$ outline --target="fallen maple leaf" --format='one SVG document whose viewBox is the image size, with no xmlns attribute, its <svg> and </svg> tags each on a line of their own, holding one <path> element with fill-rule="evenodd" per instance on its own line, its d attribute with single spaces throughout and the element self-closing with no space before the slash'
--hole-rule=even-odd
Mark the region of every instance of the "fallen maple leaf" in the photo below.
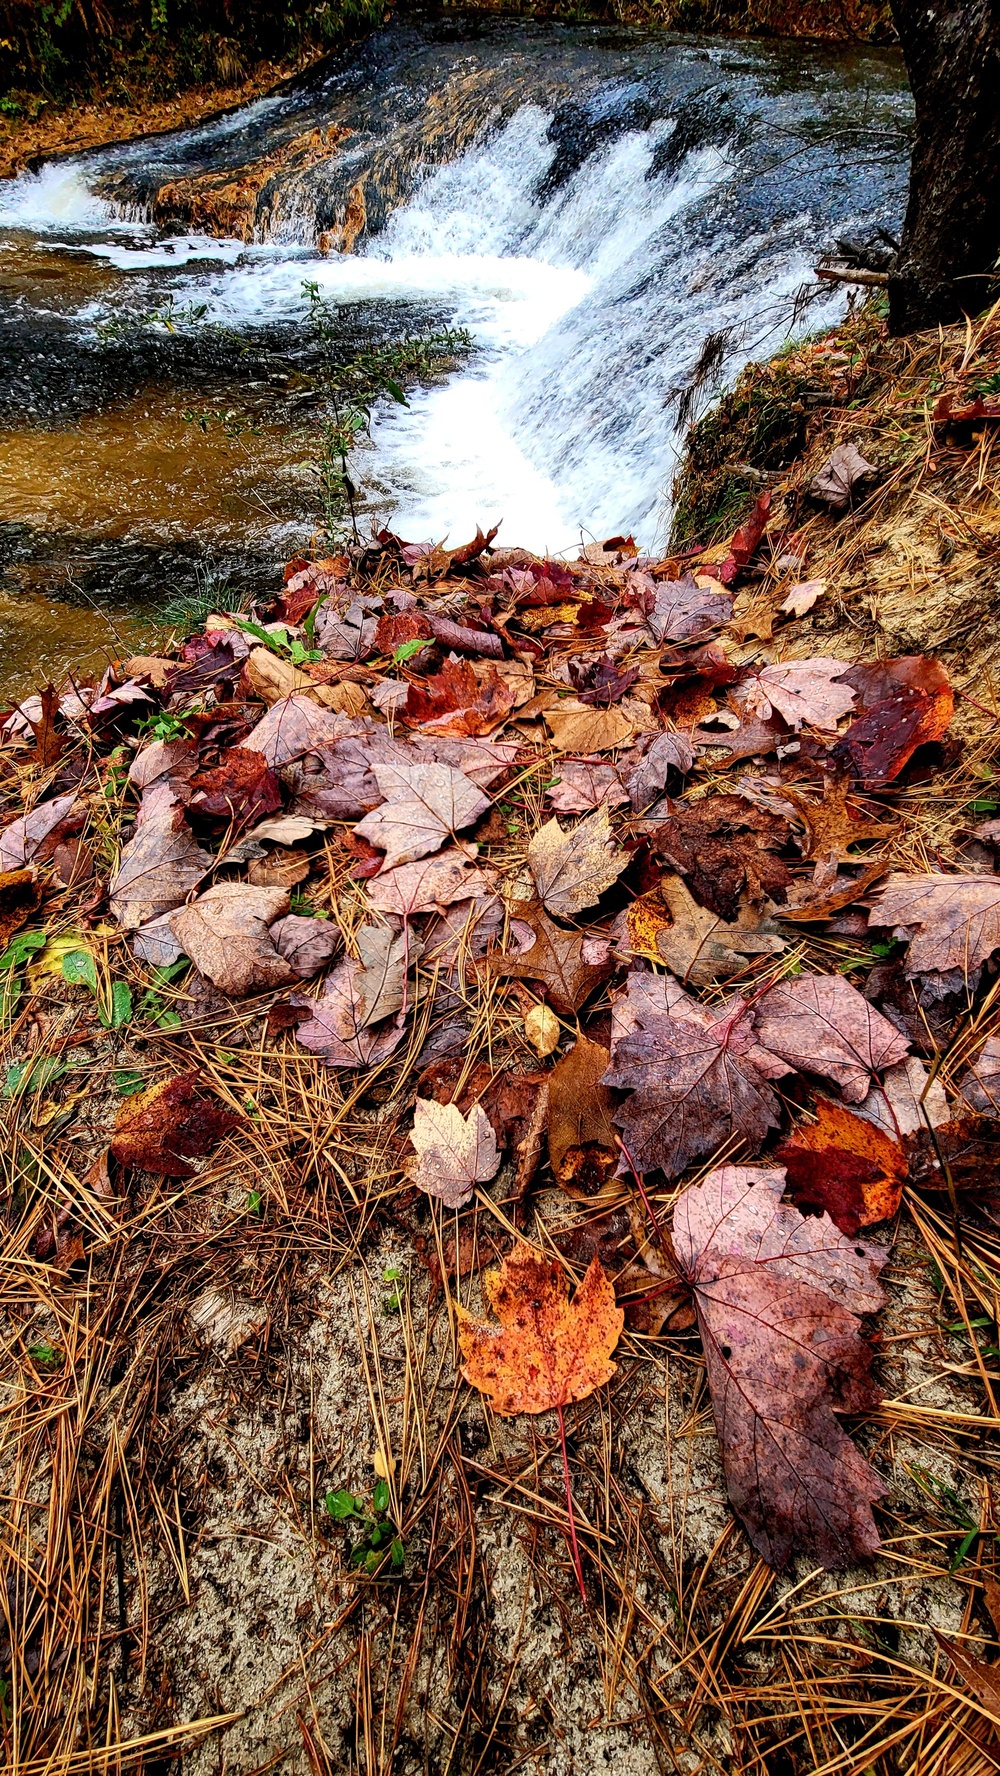
<svg viewBox="0 0 1000 1776">
<path fill-rule="evenodd" d="M 613 1098 L 602 1080 L 611 1060 L 608 1048 L 581 1036 L 556 1064 L 548 1080 L 548 1151 L 552 1173 L 559 1185 L 571 1195 L 588 1201 L 600 1193 L 619 1163 L 619 1150 L 612 1119 Z"/>
<path fill-rule="evenodd" d="M 615 1302 L 614 1291 L 597 1257 L 591 1263 L 573 1299 L 569 1300 L 567 1279 L 558 1262 L 545 1258 L 521 1241 L 498 1269 L 484 1277 L 485 1295 L 500 1327 L 478 1321 L 459 1304 L 458 1336 L 465 1363 L 463 1374 L 470 1384 L 489 1396 L 494 1411 L 505 1416 L 564 1408 L 571 1401 L 584 1399 L 613 1377 L 617 1366 L 609 1360 L 621 1334 L 625 1316 Z"/>
<path fill-rule="evenodd" d="M 289 984 L 298 977 L 290 962 L 277 951 L 267 927 L 289 910 L 289 895 L 286 889 L 257 887 L 239 881 L 214 885 L 191 904 L 171 914 L 169 923 L 174 936 L 202 974 L 226 994 L 236 997 Z"/>
<path fill-rule="evenodd" d="M 880 1543 L 870 1507 L 886 1490 L 838 1423 L 835 1413 L 871 1411 L 881 1397 L 871 1380 L 871 1350 L 862 1338 L 858 1315 L 877 1312 L 884 1298 L 876 1277 L 888 1253 L 841 1235 L 827 1215 L 807 1218 L 782 1201 L 784 1169 L 724 1166 L 682 1192 L 674 1208 L 673 1241 L 676 1257 L 694 1292 L 716 1425 L 730 1499 L 757 1553 L 773 1567 L 783 1568 L 796 1551 L 829 1568 L 875 1553 Z"/>
<path fill-rule="evenodd" d="M 190 779 L 192 809 L 202 814 L 241 824 L 258 820 L 282 808 L 280 783 L 261 753 L 237 746 L 222 753 L 218 766 L 195 774 Z"/>
<path fill-rule="evenodd" d="M 907 1055 L 905 1059 L 885 1071 L 881 1086 L 875 1086 L 857 1106 L 857 1113 L 882 1130 L 894 1141 L 945 1123 L 950 1115 L 948 1099 L 940 1080 L 929 1075 L 927 1069 L 916 1055 Z"/>
<path fill-rule="evenodd" d="M 605 709 L 590 708 L 575 698 L 566 698 L 544 711 L 544 719 L 551 732 L 555 751 L 586 754 L 608 751 L 626 744 L 635 734 L 635 725 L 628 715 L 618 706 Z"/>
<path fill-rule="evenodd" d="M 791 739 L 790 730 L 782 718 L 772 715 L 766 721 L 733 699 L 727 708 L 705 716 L 691 731 L 691 741 L 697 746 L 711 749 L 710 756 L 712 764 L 723 768 L 749 757 L 768 755 Z M 712 724 L 717 722 L 726 731 L 717 731 Z"/>
<path fill-rule="evenodd" d="M 324 984 L 322 994 L 316 999 L 294 994 L 291 1002 L 298 1010 L 311 1012 L 310 1019 L 299 1025 L 295 1035 L 302 1046 L 320 1055 L 330 1068 L 373 1066 L 385 1060 L 397 1047 L 403 1036 L 403 1021 L 398 1018 L 378 1030 L 366 1026 L 368 1007 L 363 991 L 364 968 L 360 961 L 349 959 L 340 964 Z"/>
<path fill-rule="evenodd" d="M 732 616 L 733 598 L 717 583 L 701 586 L 691 573 L 687 572 L 678 580 L 656 583 L 652 601 L 646 612 L 646 622 L 655 640 L 660 643 L 682 641 L 705 636 L 726 624 Z"/>
<path fill-rule="evenodd" d="M 737 919 L 741 895 L 758 904 L 766 898 L 783 903 L 791 877 L 785 864 L 773 854 L 787 844 L 791 832 L 784 818 L 755 807 L 739 796 L 717 795 L 694 802 L 677 804 L 669 817 L 657 822 L 651 838 L 656 851 L 684 878 L 694 899 L 726 921 Z"/>
<path fill-rule="evenodd" d="M 979 967 L 1000 947 L 1000 878 L 978 874 L 892 874 L 875 895 L 869 926 L 884 927 L 910 934 L 905 967 L 907 976 L 932 973 L 947 974 L 956 969 L 970 983 L 978 974 Z"/>
<path fill-rule="evenodd" d="M 29 813 L 14 820 L 0 832 L 0 871 L 19 870 L 34 861 L 42 862 L 69 832 L 79 830 L 85 822 L 85 808 L 74 791 L 45 802 L 37 803 Z"/>
<path fill-rule="evenodd" d="M 411 682 L 403 714 L 406 722 L 430 733 L 454 736 L 474 736 L 488 733 L 503 723 L 515 705 L 517 689 L 490 664 L 478 671 L 469 662 L 448 660 L 439 673 L 420 682 Z"/>
<path fill-rule="evenodd" d="M 682 777 L 690 771 L 694 763 L 694 750 L 688 735 L 674 732 L 658 734 L 626 783 L 632 806 L 637 811 L 646 808 L 665 787 L 670 772 L 674 771 Z"/>
<path fill-rule="evenodd" d="M 481 1104 L 473 1104 L 465 1117 L 456 1104 L 418 1098 L 415 1105 L 413 1128 L 409 1137 L 419 1157 L 408 1174 L 415 1185 L 451 1208 L 458 1208 L 471 1199 L 477 1184 L 491 1180 L 499 1168 L 501 1156 L 494 1130 Z"/>
<path fill-rule="evenodd" d="M 243 744 L 244 749 L 261 754 L 270 768 L 276 770 L 305 754 L 350 735 L 354 730 L 356 722 L 316 702 L 311 694 L 296 692 L 276 702 L 247 736 Z"/>
<path fill-rule="evenodd" d="M 421 942 L 405 931 L 397 933 L 384 926 L 362 926 L 355 935 L 362 970 L 354 977 L 354 989 L 361 1011 L 363 1025 L 371 1025 L 397 1013 L 404 1004 L 406 975 L 409 968 L 421 954 Z"/>
<path fill-rule="evenodd" d="M 826 591 L 826 580 L 816 580 L 807 582 L 800 582 L 793 585 L 779 607 L 780 612 L 800 618 L 806 614 Z"/>
<path fill-rule="evenodd" d="M 667 916 L 663 921 L 648 916 L 636 930 L 635 952 L 651 955 L 665 962 L 681 981 L 701 988 L 745 969 L 747 956 L 762 954 L 780 954 L 786 944 L 774 922 L 763 919 L 752 907 L 740 905 L 735 921 L 726 923 L 716 914 L 699 906 L 679 876 L 663 875 L 658 895 Z M 641 939 L 652 936 L 652 947 L 644 948 Z"/>
<path fill-rule="evenodd" d="M 872 820 L 852 796 L 850 776 L 844 773 L 827 775 L 824 781 L 822 800 L 810 802 L 792 786 L 783 786 L 782 793 L 795 807 L 805 830 L 804 855 L 810 859 L 849 859 L 851 846 L 862 840 L 887 836 L 895 830 L 894 823 Z"/>
<path fill-rule="evenodd" d="M 746 696 L 746 709 L 766 721 L 775 708 L 796 732 L 804 722 L 823 731 L 836 731 L 837 721 L 853 707 L 855 694 L 850 685 L 839 681 L 848 668 L 848 663 L 824 657 L 816 657 L 804 660 L 793 660 L 765 667 L 750 681 Z"/>
<path fill-rule="evenodd" d="M 836 511 L 845 511 L 850 504 L 854 487 L 860 481 L 877 472 L 874 465 L 866 461 L 854 443 L 846 443 L 836 447 L 810 482 L 807 491 L 812 498 Z"/>
<path fill-rule="evenodd" d="M 383 864 L 384 871 L 416 860 L 440 849 L 447 839 L 479 819 L 490 807 L 489 801 L 465 774 L 449 766 L 435 763 L 406 766 L 374 764 L 373 772 L 386 803 L 365 817 L 355 828 L 355 833 L 386 852 Z"/>
<path fill-rule="evenodd" d="M 210 853 L 201 849 L 179 810 L 160 818 L 148 820 L 138 827 L 135 836 L 122 849 L 118 868 L 109 885 L 109 906 L 124 929 L 136 929 L 177 908 L 213 865 L 214 859 Z"/>
<path fill-rule="evenodd" d="M 957 1080 L 957 1088 L 971 1108 L 994 1117 L 1000 1116 L 1000 1038 L 994 1035 L 987 1038 L 974 1064 Z"/>
<path fill-rule="evenodd" d="M 491 881 L 464 850 L 453 848 L 434 856 L 382 871 L 369 883 L 368 896 L 372 905 L 381 911 L 407 917 L 437 909 L 491 892 Z"/>
<path fill-rule="evenodd" d="M 602 806 L 612 807 L 629 801 L 629 794 L 613 765 L 592 760 L 564 760 L 557 768 L 558 774 L 546 789 L 546 796 L 553 808 L 562 813 L 587 813 Z"/>
<path fill-rule="evenodd" d="M 909 1042 L 841 975 L 804 975 L 775 984 L 762 998 L 756 1012 L 757 1037 L 762 1046 L 798 1069 L 827 1077 L 837 1084 L 848 1102 L 862 1102 L 869 1090 L 875 1073 L 902 1060 L 908 1054 Z"/>
<path fill-rule="evenodd" d="M 962 1644 L 934 1628 L 935 1638 L 971 1691 L 981 1704 L 993 1723 L 1000 1726 L 1000 1662 L 990 1664 L 973 1656 Z M 994 1756 L 988 1751 L 986 1755 L 992 1768 L 996 1767 Z"/>
<path fill-rule="evenodd" d="M 528 861 L 540 898 L 549 911 L 567 917 L 594 904 L 619 876 L 628 863 L 628 855 L 614 844 L 607 805 L 603 805 L 570 832 L 564 832 L 554 818 L 541 827 L 528 845 Z"/>
<path fill-rule="evenodd" d="M 195 1175 L 187 1160 L 207 1154 L 227 1133 L 241 1125 L 242 1118 L 204 1091 L 195 1072 L 167 1079 L 126 1100 L 118 1113 L 110 1150 L 119 1163 L 167 1177 L 188 1178 Z"/>
<path fill-rule="evenodd" d="M 896 778 L 918 747 L 940 740 L 949 727 L 954 711 L 954 694 L 947 674 L 938 661 L 924 656 L 906 656 L 891 660 L 857 666 L 844 673 L 845 682 L 851 683 L 861 696 L 862 712 L 841 737 L 833 755 L 844 761 L 864 787 L 875 790 Z"/>
<path fill-rule="evenodd" d="M 891 1217 L 897 1212 L 908 1167 L 902 1147 L 872 1123 L 827 1098 L 816 1100 L 816 1122 L 799 1125 L 793 1135 L 775 1149 L 775 1158 L 786 1167 L 789 1193 L 797 1206 L 826 1212 L 844 1234 L 854 1235 L 863 1227 Z"/>
<path fill-rule="evenodd" d="M 739 1140 L 753 1152 L 778 1122 L 778 1103 L 768 1081 L 789 1069 L 759 1048 L 749 1007 L 739 997 L 723 1009 L 687 1006 L 665 1010 L 632 994 L 630 982 L 631 1029 L 614 1044 L 611 1068 L 604 1076 L 605 1085 L 631 1092 L 613 1118 L 625 1132 L 629 1156 L 640 1173 L 659 1168 L 669 1177 L 678 1175 L 694 1160 L 714 1152 L 724 1141 Z"/>
<path fill-rule="evenodd" d="M 555 1012 L 567 1017 L 580 1008 L 589 994 L 613 971 L 613 963 L 609 952 L 606 960 L 592 963 L 585 959 L 583 951 L 585 940 L 579 932 L 564 932 L 548 918 L 542 907 L 534 906 L 518 911 L 518 919 L 529 926 L 534 933 L 534 941 L 528 949 L 514 954 L 492 954 L 488 959 L 490 969 L 496 974 L 545 983 L 549 1003 Z"/>
</svg>

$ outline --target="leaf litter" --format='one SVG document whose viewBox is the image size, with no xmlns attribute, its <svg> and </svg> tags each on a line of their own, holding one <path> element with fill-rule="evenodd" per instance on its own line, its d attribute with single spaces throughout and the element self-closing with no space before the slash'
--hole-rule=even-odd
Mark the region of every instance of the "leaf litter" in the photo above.
<svg viewBox="0 0 1000 1776">
<path fill-rule="evenodd" d="M 96 1266 L 119 1339 L 129 1326 L 132 1279 L 166 1273 L 202 1339 L 222 1320 L 212 1290 L 228 1289 L 226 1349 L 245 1351 L 296 1278 L 319 1300 L 318 1252 L 332 1252 L 354 1306 L 359 1422 L 370 1423 L 379 1503 L 346 1447 L 322 1457 L 376 1525 L 391 1508 L 411 1570 L 428 1571 L 440 1474 L 412 1428 L 432 1413 L 422 1365 L 449 1376 L 462 1471 L 487 1509 L 529 1526 L 587 1597 L 626 1596 L 615 1462 L 595 1489 L 592 1430 L 631 1410 L 651 1373 L 668 1377 L 643 1459 L 678 1459 L 677 1426 L 698 1422 L 703 1477 L 718 1458 L 734 1515 L 700 1551 L 737 1595 L 772 1596 L 768 1567 L 834 1567 L 862 1599 L 874 1557 L 883 1587 L 896 1584 L 891 1528 L 935 1501 L 932 1534 L 948 1549 L 988 1547 L 986 1521 L 952 1456 L 992 1434 L 989 1257 L 995 1243 L 994 866 L 987 833 L 995 722 L 957 701 L 946 662 L 908 648 L 849 659 L 842 629 L 826 655 L 821 635 L 841 583 L 823 548 L 836 529 L 836 476 L 857 522 L 881 472 L 875 447 L 827 464 L 821 514 L 792 525 L 782 498 L 760 498 L 733 535 L 695 555 L 645 558 L 623 538 L 559 563 L 493 545 L 414 552 L 387 532 L 348 551 L 336 573 L 301 560 L 283 619 L 293 634 L 322 600 L 314 637 L 332 675 L 265 683 L 226 619 L 164 661 L 122 663 L 94 688 L 65 687 L 4 720 L 3 975 L 15 1205 L 46 1314 Z M 724 1636 L 709 1664 L 669 1625 L 674 1675 L 655 1666 L 656 1706 L 679 1734 L 710 1706 L 749 1749 L 798 1692 L 784 1675 L 728 1674 Z M 906 1286 L 931 1263 L 923 1330 L 964 1392 L 884 1398 Z M 896 1679 L 901 1721 L 988 1691 L 953 1614 L 934 1623 L 970 1692 L 942 1687 L 917 1649 Z M 374 1362 L 371 1255 L 396 1246 L 419 1268 L 381 1284 L 407 1402 L 402 1421 Z M 866 1637 L 813 1586 L 810 1622 L 834 1621 L 843 1663 L 827 1673 L 861 1723 L 874 1654 Z M 167 1469 L 154 1457 L 153 1531 L 182 1575 Z M 749 646 L 739 600 L 768 595 L 777 615 L 765 645 Z M 442 1103 L 419 1088 L 428 1068 L 448 1063 L 471 1095 Z M 72 1534 L 118 1535 L 110 1494 L 88 1504 Z M 509 1425 L 488 1450 L 461 1373 Z M 52 972 L 37 960 L 66 931 L 88 969 Z M 79 842 L 94 860 L 86 880 L 59 873 L 56 852 Z M 673 1529 L 663 1529 L 677 1596 L 695 1597 Z M 167 1321 L 128 1356 L 139 1398 L 151 1400 L 141 1365 Z M 422 646 L 402 660 L 386 647 L 403 615 Z M 420 1263 L 439 1283 L 419 1342 Z M 498 1082 L 521 1080 L 516 1118 L 501 1114 Z M 58 1741 L 61 1702 L 54 1700 L 36 1744 Z M 478 1276 L 498 1325 L 472 1311 Z M 269 1255 L 274 1243 L 293 1256 L 279 1281 Z M 813 1657 L 786 1612 L 796 1661 Z M 674 1525 L 679 1504 L 669 1485 L 658 1507 Z M 30 1559 L 10 1595 L 33 1596 Z M 696 1596 L 697 1635 L 718 1633 Z M 33 1658 L 28 1604 L 18 1659 Z"/>
</svg>

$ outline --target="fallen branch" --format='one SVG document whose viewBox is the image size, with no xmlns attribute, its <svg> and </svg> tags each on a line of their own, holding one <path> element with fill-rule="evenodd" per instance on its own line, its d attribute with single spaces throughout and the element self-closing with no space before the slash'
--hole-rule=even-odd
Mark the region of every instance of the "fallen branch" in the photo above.
<svg viewBox="0 0 1000 1776">
<path fill-rule="evenodd" d="M 826 266 L 817 266 L 814 273 L 818 278 L 830 281 L 836 281 L 866 286 L 885 287 L 889 283 L 889 272 Z"/>
</svg>

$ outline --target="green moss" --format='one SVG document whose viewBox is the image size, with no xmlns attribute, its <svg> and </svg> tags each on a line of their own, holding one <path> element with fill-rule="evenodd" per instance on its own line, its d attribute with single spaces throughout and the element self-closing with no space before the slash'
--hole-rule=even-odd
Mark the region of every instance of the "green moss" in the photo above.
<svg viewBox="0 0 1000 1776">
<path fill-rule="evenodd" d="M 799 457 L 805 443 L 809 411 L 817 393 L 793 362 L 778 358 L 768 365 L 750 365 L 733 390 L 689 429 L 685 464 L 676 482 L 673 540 L 677 546 L 718 541 L 730 533 L 746 513 L 747 506 L 761 489 L 761 471 L 780 469 Z"/>
</svg>

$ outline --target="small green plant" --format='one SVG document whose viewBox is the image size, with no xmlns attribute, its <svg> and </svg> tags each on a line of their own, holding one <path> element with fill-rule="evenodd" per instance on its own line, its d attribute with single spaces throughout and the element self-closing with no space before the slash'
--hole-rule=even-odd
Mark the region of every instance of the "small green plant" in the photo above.
<svg viewBox="0 0 1000 1776">
<path fill-rule="evenodd" d="M 30 958 L 32 954 L 44 948 L 47 941 L 47 934 L 43 931 L 22 931 L 17 934 L 0 956 L 0 1026 L 8 1022 L 20 997 L 23 985 L 18 971 Z"/>
<path fill-rule="evenodd" d="M 68 1071 L 68 1064 L 59 1058 L 52 1056 L 43 1056 L 32 1060 L 13 1064 L 6 1070 L 4 1090 L 6 1096 L 20 1098 L 48 1087 Z"/>
<path fill-rule="evenodd" d="M 324 656 L 320 649 L 306 649 L 297 637 L 292 637 L 286 627 L 277 625 L 270 630 L 248 619 L 234 617 L 236 627 L 242 632 L 252 637 L 275 655 L 289 659 L 294 666 L 322 660 Z"/>
<path fill-rule="evenodd" d="M 401 1312 L 402 1306 L 402 1291 L 397 1288 L 383 1300 L 383 1312 L 387 1314 L 393 1314 Z M 400 1283 L 404 1277 L 403 1271 L 396 1267 L 387 1267 L 382 1274 L 385 1283 Z"/>
<path fill-rule="evenodd" d="M 424 648 L 430 645 L 427 639 L 421 638 L 414 638 L 399 644 L 392 656 L 393 664 L 398 665 L 404 664 L 412 658 Z"/>
<path fill-rule="evenodd" d="M 252 1190 L 248 1193 L 246 1207 L 247 1212 L 251 1214 L 260 1215 L 262 1211 L 263 1198 L 262 1193 L 256 1190 Z"/>
<path fill-rule="evenodd" d="M 156 740 L 168 742 L 192 737 L 191 731 L 186 724 L 190 716 L 199 712 L 194 705 L 185 710 L 177 712 L 162 711 L 144 718 L 137 725 L 137 732 Z"/>
<path fill-rule="evenodd" d="M 904 1464 L 919 1488 L 936 1504 L 941 1514 L 965 1532 L 948 1569 L 953 1573 L 967 1556 L 974 1543 L 983 1532 L 964 1502 L 953 1490 L 927 1470 L 914 1462 Z"/>
<path fill-rule="evenodd" d="M 66 952 L 62 959 L 61 968 L 64 980 L 71 985 L 82 984 L 89 988 L 97 1002 L 97 1016 L 105 1029 L 119 1029 L 131 1023 L 133 1009 L 131 990 L 126 982 L 118 980 L 112 981 L 107 1001 L 102 997 L 93 955 L 84 949 Z"/>
<path fill-rule="evenodd" d="M 28 1347 L 28 1354 L 34 1362 L 43 1367 L 57 1367 L 62 1361 L 62 1353 L 58 1348 L 46 1343 L 39 1343 Z"/>
<path fill-rule="evenodd" d="M 153 985 L 146 989 L 137 1006 L 138 1015 L 165 1030 L 182 1028 L 182 1018 L 160 989 L 175 982 L 189 967 L 189 958 L 183 957 L 168 965 L 157 967 L 152 970 Z"/>
<path fill-rule="evenodd" d="M 145 1082 L 142 1075 L 135 1070 L 127 1069 L 115 1071 L 113 1075 L 113 1081 L 115 1088 L 121 1096 L 129 1096 L 134 1095 L 144 1089 Z"/>
<path fill-rule="evenodd" d="M 328 1491 L 325 1497 L 325 1506 L 330 1517 L 339 1522 L 356 1521 L 364 1532 L 351 1550 L 349 1560 L 352 1567 L 373 1574 L 384 1564 L 387 1554 L 394 1569 L 401 1569 L 405 1559 L 405 1546 L 396 1525 L 389 1516 L 390 1488 L 384 1479 L 377 1482 L 373 1492 L 370 1509 L 366 1508 L 364 1500 L 348 1491 Z"/>
</svg>

